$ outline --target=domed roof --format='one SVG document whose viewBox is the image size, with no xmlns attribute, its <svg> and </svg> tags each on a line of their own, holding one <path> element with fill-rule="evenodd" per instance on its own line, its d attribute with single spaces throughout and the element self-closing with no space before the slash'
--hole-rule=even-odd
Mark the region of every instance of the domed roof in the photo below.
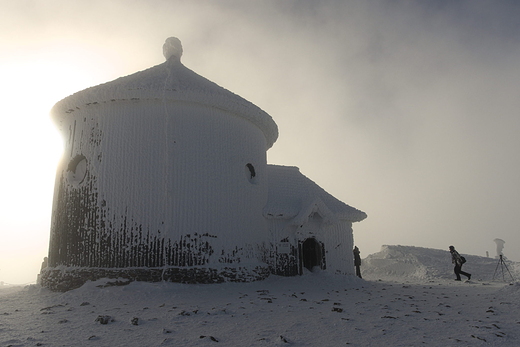
<svg viewBox="0 0 520 347">
<path fill-rule="evenodd" d="M 278 128 L 272 117 L 252 103 L 199 75 L 186 67 L 181 63 L 182 47 L 181 43 L 177 38 L 171 37 L 166 40 L 162 50 L 167 61 L 163 63 L 142 71 L 96 86 L 81 91 L 67 97 L 55 104 L 51 112 L 57 120 L 77 110 L 88 106 L 121 101 L 155 100 L 162 101 L 180 101 L 206 105 L 227 111 L 252 122 L 264 133 L 267 141 L 267 148 L 271 147 L 278 137 Z"/>
</svg>

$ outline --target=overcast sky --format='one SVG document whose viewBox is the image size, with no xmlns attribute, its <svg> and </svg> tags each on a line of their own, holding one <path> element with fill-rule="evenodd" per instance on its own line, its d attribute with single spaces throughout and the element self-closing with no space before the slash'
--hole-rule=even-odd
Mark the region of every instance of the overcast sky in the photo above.
<svg viewBox="0 0 520 347">
<path fill-rule="evenodd" d="M 268 163 L 295 166 L 337 198 L 369 214 L 367 220 L 354 224 L 354 237 L 363 257 L 378 251 L 384 243 L 445 249 L 452 244 L 462 253 L 495 256 L 495 238 L 506 240 L 504 255 L 519 262 L 520 236 L 520 112 L 520 1 L 331 1 L 265 1 L 187 1 L 165 0 L 59 1 L 1 0 L 0 25 L 1 124 L 0 281 L 19 284 L 33 281 L 47 252 L 55 168 L 59 155 L 60 138 L 49 117 L 49 109 L 60 99 L 75 92 L 164 62 L 161 46 L 167 37 L 177 36 L 185 47 L 182 62 L 190 69 L 253 102 L 271 115 L 279 127 L 280 137 L 268 153 Z"/>
</svg>

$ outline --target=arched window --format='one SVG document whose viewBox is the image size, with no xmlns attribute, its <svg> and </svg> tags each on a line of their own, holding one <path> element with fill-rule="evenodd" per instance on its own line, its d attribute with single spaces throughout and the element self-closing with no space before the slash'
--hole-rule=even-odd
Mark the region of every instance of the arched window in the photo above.
<svg viewBox="0 0 520 347">
<path fill-rule="evenodd" d="M 67 178 L 70 184 L 76 186 L 83 182 L 87 174 L 87 159 L 82 155 L 76 155 L 69 163 L 67 167 Z"/>
<path fill-rule="evenodd" d="M 245 167 L 246 168 L 245 173 L 246 171 L 246 176 L 251 184 L 256 182 L 257 175 L 254 167 L 251 163 L 247 163 Z"/>
</svg>

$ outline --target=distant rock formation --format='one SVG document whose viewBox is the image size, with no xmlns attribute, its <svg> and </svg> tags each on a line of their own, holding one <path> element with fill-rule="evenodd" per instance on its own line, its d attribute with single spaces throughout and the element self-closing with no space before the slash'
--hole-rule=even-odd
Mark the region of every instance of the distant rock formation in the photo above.
<svg viewBox="0 0 520 347">
<path fill-rule="evenodd" d="M 450 252 L 446 250 L 433 249 L 420 247 L 396 245 L 383 245 L 380 252 L 369 255 L 363 260 L 362 271 L 363 278 L 371 280 L 384 279 L 382 280 L 413 281 L 418 280 L 422 282 L 427 281 L 433 281 L 441 279 L 450 279 L 454 278 Z M 473 274 L 472 280 L 492 281 L 497 265 L 496 259 L 472 255 L 465 254 L 461 251 L 467 260 L 464 269 Z M 515 277 L 519 277 L 520 267 L 520 263 L 507 261 L 508 266 Z"/>
</svg>

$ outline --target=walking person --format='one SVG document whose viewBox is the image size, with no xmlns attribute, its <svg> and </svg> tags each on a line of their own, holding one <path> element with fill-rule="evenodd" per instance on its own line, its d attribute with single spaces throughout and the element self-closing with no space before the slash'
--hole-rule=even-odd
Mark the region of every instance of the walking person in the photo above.
<svg viewBox="0 0 520 347">
<path fill-rule="evenodd" d="M 356 245 L 353 250 L 354 258 L 354 263 L 356 270 L 356 276 L 359 276 L 357 277 L 362 278 L 360 268 L 361 264 L 360 251 L 358 247 Z"/>
<path fill-rule="evenodd" d="M 454 271 L 454 272 L 456 276 L 456 281 L 461 281 L 461 274 L 468 277 L 468 280 L 472 279 L 471 278 L 471 274 L 462 271 L 462 264 L 464 263 L 459 253 L 455 250 L 454 246 L 449 246 L 449 248 L 452 258 L 452 263 L 455 264 Z"/>
</svg>

